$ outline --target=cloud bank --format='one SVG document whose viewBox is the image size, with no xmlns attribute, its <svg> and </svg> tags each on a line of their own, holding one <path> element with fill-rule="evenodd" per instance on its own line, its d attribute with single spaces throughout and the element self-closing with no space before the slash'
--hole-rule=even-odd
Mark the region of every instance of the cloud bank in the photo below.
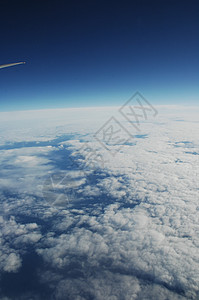
<svg viewBox="0 0 199 300">
<path fill-rule="evenodd" d="M 158 118 L 141 122 L 141 133 L 133 131 L 133 126 L 120 116 L 117 109 L 92 109 L 55 111 L 53 119 L 51 111 L 42 111 L 32 116 L 32 127 L 24 129 L 22 125 L 27 122 L 27 113 L 20 113 L 20 118 L 7 124 L 3 114 L 0 126 L 3 137 L 1 144 L 1 162 L 2 168 L 0 176 L 1 201 L 0 234 L 0 279 L 4 280 L 6 273 L 18 274 L 23 270 L 24 256 L 31 250 L 43 262 L 34 266 L 39 285 L 28 292 L 31 299 L 45 299 L 45 295 L 40 293 L 41 286 L 48 289 L 47 299 L 195 299 L 199 297 L 199 248 L 198 170 L 199 144 L 198 139 L 199 125 L 198 118 L 199 112 L 196 108 L 170 107 L 158 107 Z M 92 136 L 112 115 L 134 136 L 119 149 L 114 157 L 110 151 L 118 149 L 116 144 L 109 144 L 109 151 Z M 98 160 L 96 165 L 89 166 L 88 149 L 81 147 L 86 144 L 104 159 L 104 166 Z M 0 295 L 9 299 L 25 299 L 27 292 L 22 289 L 15 290 L 15 295 L 2 288 Z M 11 135 L 12 130 L 13 122 L 17 124 Z"/>
</svg>

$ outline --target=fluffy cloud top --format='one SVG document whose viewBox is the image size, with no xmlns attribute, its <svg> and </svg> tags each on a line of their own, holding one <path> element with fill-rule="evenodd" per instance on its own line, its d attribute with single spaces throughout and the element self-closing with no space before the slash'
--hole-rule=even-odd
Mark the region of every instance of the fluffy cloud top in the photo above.
<svg viewBox="0 0 199 300">
<path fill-rule="evenodd" d="M 37 271 L 40 282 L 52 290 L 52 299 L 128 299 L 198 299 L 199 295 L 199 235 L 198 182 L 199 166 L 198 162 L 199 148 L 198 136 L 199 128 L 199 109 L 176 107 L 158 107 L 159 115 L 155 120 L 143 120 L 140 124 L 141 132 L 136 132 L 134 127 L 120 116 L 116 108 L 72 110 L 38 112 L 32 115 L 31 126 L 24 128 L 28 121 L 28 115 L 23 113 L 14 121 L 17 125 L 12 133 L 12 123 L 7 127 L 4 114 L 0 125 L 3 135 L 3 140 L 1 144 L 1 164 L 3 168 L 0 178 L 1 198 L 0 206 L 2 215 L 0 221 L 0 269 L 2 276 L 6 272 L 18 272 L 23 264 L 23 255 L 31 246 L 44 263 Z M 109 144 L 108 149 L 92 135 L 113 115 L 134 137 L 124 145 Z M 103 158 L 103 166 L 98 163 L 89 165 L 88 148 L 93 150 Z M 15 298 L 22 299 L 25 294 Z M 39 299 L 37 290 L 34 295 Z M 2 297 L 9 296 L 3 293 Z"/>
</svg>

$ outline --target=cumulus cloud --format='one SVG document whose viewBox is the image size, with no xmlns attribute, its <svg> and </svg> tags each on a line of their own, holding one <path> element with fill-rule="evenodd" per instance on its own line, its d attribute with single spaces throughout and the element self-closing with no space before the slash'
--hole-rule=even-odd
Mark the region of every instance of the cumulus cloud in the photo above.
<svg viewBox="0 0 199 300">
<path fill-rule="evenodd" d="M 134 131 L 132 125 L 123 120 L 116 110 L 106 109 L 95 110 L 89 109 L 57 112 L 51 126 L 47 121 L 52 112 L 46 112 L 44 129 L 35 125 L 25 131 L 24 136 L 30 135 L 31 145 L 10 149 L 2 149 L 1 162 L 4 168 L 0 181 L 2 192 L 1 210 L 3 216 L 0 220 L 1 236 L 0 270 L 8 272 L 17 272 L 23 263 L 23 253 L 28 245 L 33 245 L 36 252 L 45 263 L 45 267 L 38 270 L 40 281 L 53 289 L 52 298 L 59 299 L 143 299 L 197 299 L 199 295 L 199 250 L 199 240 L 198 236 L 199 220 L 197 199 L 199 186 L 198 180 L 199 168 L 198 159 L 199 147 L 198 138 L 199 126 L 197 109 L 186 110 L 182 107 L 159 107 L 159 116 L 157 120 L 147 120 L 141 123 L 141 135 Z M 109 144 L 109 151 L 91 136 L 104 124 L 111 112 L 134 137 L 132 141 L 120 148 L 115 158 L 110 152 L 115 146 Z M 104 166 L 82 170 L 82 166 L 88 165 L 88 157 L 86 151 L 80 152 L 85 142 L 104 158 Z M 18 126 L 18 134 L 10 135 L 11 145 L 22 140 L 23 126 Z M 75 169 L 68 167 L 69 157 L 77 164 Z M 17 221 L 23 215 L 38 221 Z M 71 188 L 74 193 L 67 203 L 66 198 Z M 79 115 L 79 123 L 75 126 L 73 118 Z M 53 185 L 47 184 L 49 178 L 56 179 Z M 40 112 L 40 126 L 45 113 Z M 93 116 L 86 124 L 86 115 Z M 49 142 L 44 145 L 34 143 Z M 4 135 L 4 140 L 8 142 L 8 138 Z M 34 125 L 36 115 L 32 121 Z M 15 214 L 16 218 L 10 217 Z"/>
<path fill-rule="evenodd" d="M 14 253 L 10 253 L 6 258 L 4 263 L 3 270 L 9 272 L 16 272 L 21 266 L 21 260 L 19 256 L 20 255 L 18 255 Z"/>
<path fill-rule="evenodd" d="M 17 223 L 14 217 L 15 216 L 11 216 L 9 220 L 7 220 L 0 216 L 0 246 L 1 244 L 0 253 L 0 270 L 7 272 L 17 272 L 22 265 L 22 259 L 20 254 L 25 252 L 27 245 L 33 244 L 39 241 L 42 236 L 39 231 L 36 223 L 22 224 Z"/>
</svg>

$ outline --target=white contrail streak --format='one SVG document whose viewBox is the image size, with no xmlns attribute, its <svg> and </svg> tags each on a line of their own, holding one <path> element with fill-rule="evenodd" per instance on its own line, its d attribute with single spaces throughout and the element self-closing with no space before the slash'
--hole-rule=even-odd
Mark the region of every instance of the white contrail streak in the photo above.
<svg viewBox="0 0 199 300">
<path fill-rule="evenodd" d="M 12 63 L 1 65 L 0 64 L 0 69 L 4 68 L 18 65 L 23 64 L 25 64 L 25 62 L 20 62 L 16 63 Z"/>
</svg>

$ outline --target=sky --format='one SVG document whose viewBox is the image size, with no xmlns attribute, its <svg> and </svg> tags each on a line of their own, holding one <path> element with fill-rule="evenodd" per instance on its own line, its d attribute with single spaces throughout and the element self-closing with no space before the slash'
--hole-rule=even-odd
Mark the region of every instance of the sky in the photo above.
<svg viewBox="0 0 199 300">
<path fill-rule="evenodd" d="M 141 92 L 152 104 L 178 104 L 193 105 L 198 104 L 199 98 L 199 54 L 199 1 L 172 0 L 150 1 L 145 0 L 133 1 L 66 1 L 62 0 L 52 1 L 19 1 L 1 0 L 0 5 L 1 14 L 0 23 L 0 37 L 1 41 L 0 64 L 22 61 L 26 61 L 26 65 L 19 66 L 0 70 L 0 110 L 5 111 L 69 107 L 101 106 L 110 105 L 121 105 L 137 91 Z"/>
</svg>

